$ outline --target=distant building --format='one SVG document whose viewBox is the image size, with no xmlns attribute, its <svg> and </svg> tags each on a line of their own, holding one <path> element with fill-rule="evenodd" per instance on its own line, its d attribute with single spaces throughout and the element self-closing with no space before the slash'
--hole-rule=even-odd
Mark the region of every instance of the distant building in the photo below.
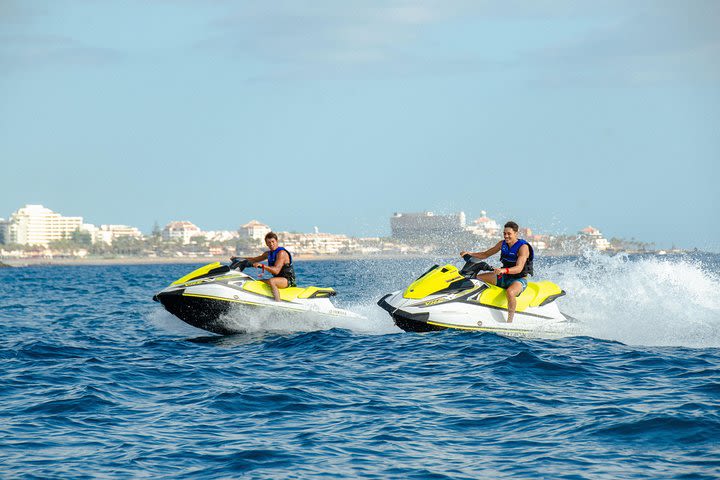
<svg viewBox="0 0 720 480">
<path fill-rule="evenodd" d="M 222 242 L 226 241 L 235 240 L 239 238 L 239 232 L 234 231 L 219 230 L 221 231 L 211 231 L 203 232 L 203 236 L 209 241 L 216 242 Z"/>
<path fill-rule="evenodd" d="M 486 211 L 481 211 L 481 216 L 473 221 L 471 225 L 466 227 L 466 230 L 478 236 L 485 238 L 495 238 L 499 237 L 499 233 L 500 227 L 496 221 L 487 217 Z"/>
<path fill-rule="evenodd" d="M 241 235 L 245 237 L 250 238 L 257 240 L 264 240 L 265 235 L 271 231 L 270 227 L 256 220 L 251 220 L 250 222 L 240 227 L 239 231 Z"/>
<path fill-rule="evenodd" d="M 301 233 L 279 232 L 278 236 L 281 244 L 293 253 L 304 254 L 335 254 L 353 249 L 356 245 L 355 241 L 346 235 L 342 234 L 320 233 Z"/>
<path fill-rule="evenodd" d="M 7 233 L 7 224 L 9 223 L 2 218 L 0 218 L 0 245 L 1 245 L 6 243 Z"/>
<path fill-rule="evenodd" d="M 203 232 L 196 226 L 188 221 L 174 221 L 167 224 L 162 231 L 162 237 L 164 241 L 176 240 L 180 240 L 182 244 L 186 245 L 190 243 L 191 238 L 201 236 Z"/>
<path fill-rule="evenodd" d="M 115 240 L 121 237 L 130 237 L 138 239 L 142 239 L 143 235 L 138 228 L 124 225 L 101 225 L 99 228 L 92 225 L 87 225 L 83 228 L 91 234 L 92 243 L 104 243 L 111 246 Z"/>
<path fill-rule="evenodd" d="M 610 244 L 608 240 L 603 237 L 601 233 L 598 229 L 591 226 L 588 226 L 578 232 L 580 236 L 581 240 L 588 242 L 591 246 L 597 250 L 602 251 L 606 250 L 610 248 Z"/>
<path fill-rule="evenodd" d="M 390 219 L 392 235 L 393 238 L 404 239 L 431 236 L 444 236 L 461 232 L 465 229 L 465 216 L 464 212 L 445 215 L 437 215 L 432 212 L 423 212 L 421 213 L 395 213 Z"/>
<path fill-rule="evenodd" d="M 53 241 L 66 239 L 83 226 L 83 217 L 65 217 L 41 205 L 25 205 L 10 216 L 7 222 L 5 239 L 6 243 L 13 243 L 23 245 L 32 245 L 47 246 Z"/>
</svg>

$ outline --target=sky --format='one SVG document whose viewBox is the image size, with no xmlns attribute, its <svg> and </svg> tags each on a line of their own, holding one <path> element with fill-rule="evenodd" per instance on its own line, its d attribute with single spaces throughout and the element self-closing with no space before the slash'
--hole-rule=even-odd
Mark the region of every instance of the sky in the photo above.
<svg viewBox="0 0 720 480">
<path fill-rule="evenodd" d="M 0 4 L 0 216 L 5 218 L 25 204 L 38 204 L 94 224 L 128 224 L 147 232 L 174 220 L 190 220 L 204 230 L 233 229 L 255 218 L 280 231 L 321 231 L 364 236 L 389 235 L 389 217 L 395 212 L 465 212 L 470 222 L 484 211 L 500 223 L 512 219 L 541 233 L 574 233 L 590 224 L 607 236 L 653 242 L 657 245 L 720 251 L 720 15 L 720 1 L 576 1 L 556 0 L 394 1 L 52 0 L 3 0 Z"/>
</svg>

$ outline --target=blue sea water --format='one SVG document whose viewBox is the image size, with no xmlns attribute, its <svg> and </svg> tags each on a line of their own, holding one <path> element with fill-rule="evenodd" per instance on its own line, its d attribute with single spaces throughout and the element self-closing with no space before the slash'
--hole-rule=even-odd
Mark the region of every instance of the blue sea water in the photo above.
<svg viewBox="0 0 720 480">
<path fill-rule="evenodd" d="M 536 269 L 568 291 L 560 307 L 581 321 L 581 333 L 558 339 L 519 339 L 478 332 L 445 331 L 422 334 L 401 332 L 374 302 L 383 294 L 403 287 L 438 260 L 297 262 L 300 283 L 336 286 L 338 306 L 366 315 L 367 320 L 340 320 L 331 324 L 308 317 L 296 325 L 267 318 L 248 325 L 249 334 L 220 337 L 184 325 L 151 300 L 152 294 L 195 267 L 186 265 L 30 267 L 0 270 L 0 478 L 126 478 L 130 477 L 217 478 L 594 478 L 720 478 L 720 255 L 683 256 L 586 257 L 539 260 Z"/>
</svg>

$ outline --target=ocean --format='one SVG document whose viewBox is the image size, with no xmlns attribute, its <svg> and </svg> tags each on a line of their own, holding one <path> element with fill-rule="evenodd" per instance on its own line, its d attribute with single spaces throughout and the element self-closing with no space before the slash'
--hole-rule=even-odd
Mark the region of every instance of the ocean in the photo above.
<svg viewBox="0 0 720 480">
<path fill-rule="evenodd" d="M 158 290 L 196 267 L 191 265 L 39 266 L 0 270 L 0 392 L 0 478 L 12 478 L 380 478 L 441 479 L 511 478 L 592 479 L 720 478 L 720 255 L 698 254 L 671 256 L 607 256 L 598 254 L 567 258 L 537 258 L 536 277 L 553 280 L 568 292 L 559 302 L 561 310 L 580 320 L 580 331 L 560 339 L 510 338 L 488 333 L 454 331 L 405 333 L 374 303 L 385 293 L 403 288 L 432 264 L 460 259 L 430 259 L 296 262 L 299 282 L 337 288 L 336 304 L 368 318 L 329 322 L 309 317 L 296 323 L 265 318 L 249 322 L 247 334 L 221 337 L 191 327 L 176 319 L 151 299 Z"/>
</svg>

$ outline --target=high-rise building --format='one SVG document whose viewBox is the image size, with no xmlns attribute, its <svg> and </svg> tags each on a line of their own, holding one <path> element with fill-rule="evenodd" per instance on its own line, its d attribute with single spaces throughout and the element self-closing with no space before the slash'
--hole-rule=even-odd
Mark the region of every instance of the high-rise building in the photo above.
<svg viewBox="0 0 720 480">
<path fill-rule="evenodd" d="M 35 245 L 48 246 L 50 242 L 69 238 L 72 233 L 80 229 L 84 223 L 82 217 L 65 217 L 40 205 L 26 205 L 11 215 L 6 228 L 7 234 L 5 239 L 7 243 L 14 243 L 24 245 Z"/>
<path fill-rule="evenodd" d="M 438 215 L 431 212 L 424 212 L 420 213 L 396 213 L 390 218 L 392 237 L 403 239 L 419 237 L 436 236 L 445 236 L 449 234 L 455 234 L 463 231 L 465 227 L 466 221 L 464 212 L 444 215 Z"/>
</svg>

